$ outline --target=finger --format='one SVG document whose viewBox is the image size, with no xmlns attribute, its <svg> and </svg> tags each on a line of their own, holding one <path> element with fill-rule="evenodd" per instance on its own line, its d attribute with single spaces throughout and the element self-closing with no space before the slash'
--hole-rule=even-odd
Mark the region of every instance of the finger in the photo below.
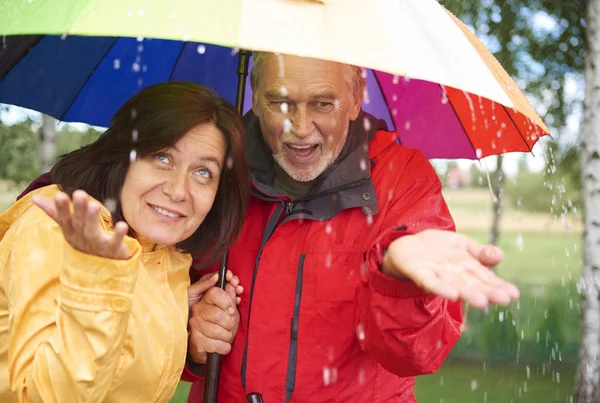
<svg viewBox="0 0 600 403">
<path fill-rule="evenodd" d="M 206 293 L 203 298 L 208 304 L 214 305 L 220 308 L 231 315 L 235 314 L 235 309 L 233 305 L 234 299 L 231 299 L 225 290 L 223 290 L 217 287 L 211 287 Z"/>
<path fill-rule="evenodd" d="M 84 231 L 87 213 L 88 207 L 87 198 L 87 194 L 80 190 L 76 190 L 73 194 L 73 203 L 72 224 L 74 232 L 78 235 L 83 235 Z"/>
<path fill-rule="evenodd" d="M 441 279 L 435 271 L 431 269 L 423 268 L 414 274 L 413 281 L 423 289 L 429 292 L 454 301 L 459 297 L 459 292 L 453 285 Z"/>
<path fill-rule="evenodd" d="M 58 223 L 58 212 L 55 201 L 47 197 L 39 195 L 32 195 L 32 202 L 40 208 L 50 217 Z"/>
<path fill-rule="evenodd" d="M 98 205 L 94 204 L 89 204 L 87 210 L 85 213 L 84 221 L 82 227 L 83 231 L 82 234 L 88 243 L 92 245 L 101 244 L 101 235 L 102 235 L 99 222 L 99 213 L 100 209 Z"/>
<path fill-rule="evenodd" d="M 232 272 L 230 271 L 232 270 L 227 270 L 226 272 L 226 276 L 225 278 L 226 282 L 230 282 L 234 276 Z"/>
<path fill-rule="evenodd" d="M 231 302 L 232 302 L 233 304 L 236 299 L 236 292 L 235 287 L 234 287 L 229 283 L 227 283 L 225 289 L 225 291 L 229 297 Z"/>
<path fill-rule="evenodd" d="M 241 297 L 236 297 L 236 305 L 239 305 L 241 302 Z"/>
<path fill-rule="evenodd" d="M 188 295 L 190 298 L 199 296 L 204 293 L 209 289 L 213 287 L 217 284 L 218 278 L 218 272 L 209 273 L 202 276 L 199 280 L 192 284 L 188 288 Z"/>
<path fill-rule="evenodd" d="M 458 299 L 466 302 L 478 309 L 483 309 L 488 305 L 489 301 L 487 297 L 481 290 L 481 282 L 476 277 L 468 275 L 459 266 L 452 264 L 446 264 L 438 274 L 441 279 L 446 283 L 454 287 L 458 292 Z"/>
<path fill-rule="evenodd" d="M 231 279 L 227 281 L 229 282 L 228 283 L 232 285 L 234 288 L 238 286 L 240 283 L 239 277 L 233 275 Z"/>
<path fill-rule="evenodd" d="M 200 332 L 206 337 L 210 339 L 223 341 L 227 342 L 231 342 L 233 339 L 233 333 L 221 326 L 205 320 L 198 320 L 195 328 Z M 191 321 L 190 324 L 194 325 Z"/>
<path fill-rule="evenodd" d="M 69 196 L 61 192 L 55 195 L 55 203 L 57 210 L 57 221 L 61 226 L 62 229 L 65 236 L 72 234 L 73 230 L 72 221 L 72 214 L 70 206 L 70 200 Z"/>
<path fill-rule="evenodd" d="M 222 355 L 227 355 L 231 350 L 231 344 L 220 340 L 215 340 L 207 339 L 203 344 L 203 349 L 208 353 L 216 353 Z"/>
<path fill-rule="evenodd" d="M 503 258 L 503 253 L 501 249 L 494 245 L 482 244 L 462 234 L 458 245 L 466 250 L 482 264 L 486 266 L 494 266 L 500 263 Z"/>
<path fill-rule="evenodd" d="M 483 283 L 488 285 L 491 287 L 498 289 L 507 294 L 510 298 L 514 300 L 519 298 L 520 294 L 519 290 L 517 286 L 501 278 L 491 270 L 485 266 L 479 265 L 479 266 L 470 270 L 472 274 L 478 277 Z"/>
<path fill-rule="evenodd" d="M 236 295 L 241 295 L 244 291 L 244 287 L 240 285 L 239 284 L 236 288 L 235 286 Z"/>
<path fill-rule="evenodd" d="M 129 259 L 129 250 L 124 242 L 124 238 L 127 234 L 129 230 L 128 226 L 125 222 L 121 221 L 115 225 L 113 230 L 113 234 L 109 242 L 109 249 L 114 257 L 120 259 Z M 99 224 L 97 224 L 100 231 Z"/>
<path fill-rule="evenodd" d="M 231 331 L 235 325 L 235 317 L 227 313 L 221 309 L 215 306 L 207 304 L 204 300 L 192 307 L 192 315 L 189 322 L 191 327 L 192 326 L 199 328 L 205 323 L 211 323 L 222 327 L 226 330 Z"/>
</svg>

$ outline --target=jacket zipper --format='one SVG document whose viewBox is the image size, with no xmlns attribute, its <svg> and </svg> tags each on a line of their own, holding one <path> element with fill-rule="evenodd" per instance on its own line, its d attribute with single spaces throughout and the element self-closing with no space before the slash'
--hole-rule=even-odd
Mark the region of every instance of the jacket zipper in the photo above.
<svg viewBox="0 0 600 403">
<path fill-rule="evenodd" d="M 297 268 L 297 275 L 295 289 L 293 316 L 291 321 L 290 344 L 288 358 L 288 363 L 286 381 L 286 387 L 285 402 L 287 403 L 291 398 L 293 394 L 295 385 L 297 364 L 298 337 L 300 308 L 303 284 L 303 273 L 304 263 L 306 255 L 302 254 L 300 256 Z"/>
</svg>

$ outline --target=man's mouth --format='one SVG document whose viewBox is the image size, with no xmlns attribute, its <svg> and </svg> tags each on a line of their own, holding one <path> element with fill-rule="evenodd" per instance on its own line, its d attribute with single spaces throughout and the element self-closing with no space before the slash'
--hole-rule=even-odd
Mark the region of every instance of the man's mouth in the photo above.
<svg viewBox="0 0 600 403">
<path fill-rule="evenodd" d="M 288 144 L 290 143 L 284 145 L 293 155 L 299 158 L 307 158 L 313 155 L 314 152 L 316 151 L 320 144 L 305 145 L 297 144 Z"/>
</svg>

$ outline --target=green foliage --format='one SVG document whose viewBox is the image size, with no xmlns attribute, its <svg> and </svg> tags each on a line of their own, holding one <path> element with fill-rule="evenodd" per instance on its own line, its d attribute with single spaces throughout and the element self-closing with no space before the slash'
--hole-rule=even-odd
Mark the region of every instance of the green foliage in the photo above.
<svg viewBox="0 0 600 403">
<path fill-rule="evenodd" d="M 484 355 L 491 360 L 498 361 L 515 361 L 517 357 L 518 347 L 518 337 L 516 323 L 510 309 L 497 306 L 493 306 L 490 311 L 486 316 L 481 326 L 481 339 Z"/>
<path fill-rule="evenodd" d="M 0 122 L 0 178 L 9 179 L 16 182 L 29 181 L 37 177 L 40 171 L 39 157 L 40 141 L 40 136 L 34 125 L 32 120 L 28 119 L 19 123 L 9 126 L 4 125 Z"/>
<path fill-rule="evenodd" d="M 536 331 L 536 343 L 534 346 L 534 351 L 537 359 L 541 361 L 557 361 L 561 360 L 565 344 L 565 335 L 561 318 L 561 310 L 556 299 L 552 299 L 544 313 L 544 319 Z"/>
<path fill-rule="evenodd" d="M 100 136 L 101 132 L 90 127 L 83 131 L 76 130 L 69 126 L 64 125 L 61 129 L 57 131 L 56 138 L 57 157 L 59 157 L 94 141 Z"/>
</svg>

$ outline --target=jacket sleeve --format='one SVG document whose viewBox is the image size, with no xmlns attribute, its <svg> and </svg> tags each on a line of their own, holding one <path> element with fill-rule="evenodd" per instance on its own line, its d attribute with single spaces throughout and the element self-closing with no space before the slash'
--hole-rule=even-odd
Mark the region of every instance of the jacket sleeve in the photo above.
<svg viewBox="0 0 600 403">
<path fill-rule="evenodd" d="M 132 257 L 127 260 L 114 260 L 88 255 L 75 250 L 65 241 L 59 226 L 39 224 L 23 230 L 14 240 L 3 273 L 10 310 L 8 350 L 9 381 L 20 402 L 62 402 L 102 401 L 111 385 L 126 335 L 141 252 L 139 244 L 130 238 L 125 238 Z"/>
<path fill-rule="evenodd" d="M 385 251 L 392 241 L 404 235 L 430 229 L 456 230 L 441 191 L 440 181 L 429 163 L 423 156 L 420 161 L 412 161 L 423 174 L 411 179 L 408 185 L 396 187 L 392 201 L 385 215 L 381 232 L 367 253 L 365 261 L 366 269 L 362 271 L 362 281 L 358 292 L 357 333 L 363 349 L 369 353 L 387 370 L 400 376 L 413 376 L 435 372 L 439 368 L 450 351 L 460 337 L 462 321 L 462 306 L 460 302 L 452 302 L 446 299 L 428 294 L 411 281 L 392 278 L 382 273 L 380 269 Z"/>
</svg>

